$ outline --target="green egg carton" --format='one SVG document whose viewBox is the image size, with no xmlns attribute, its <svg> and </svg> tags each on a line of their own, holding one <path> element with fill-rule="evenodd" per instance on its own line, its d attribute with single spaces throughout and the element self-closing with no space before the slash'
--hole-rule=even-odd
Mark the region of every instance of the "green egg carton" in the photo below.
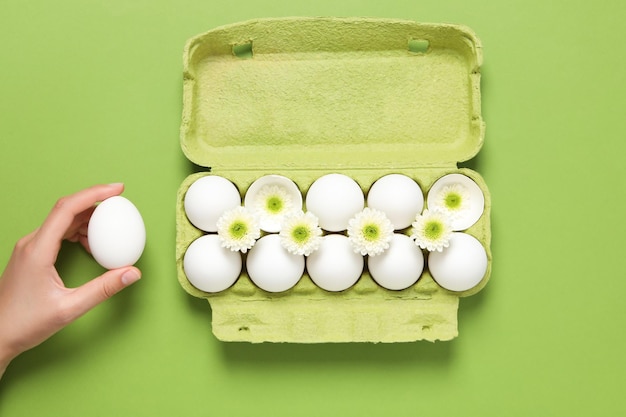
<svg viewBox="0 0 626 417">
<path fill-rule="evenodd" d="M 490 194 L 480 174 L 456 165 L 475 156 L 483 144 L 484 130 L 480 104 L 481 43 L 468 27 L 448 24 L 427 24 L 404 20 L 365 18 L 278 18 L 253 20 L 220 27 L 189 39 L 184 50 L 184 80 L 181 146 L 188 160 L 205 169 L 186 178 L 178 190 L 176 255 L 179 283 L 190 295 L 206 299 L 211 304 L 213 333 L 221 341 L 316 343 L 339 342 L 394 342 L 450 340 L 458 336 L 457 317 L 459 298 L 475 294 L 485 286 L 491 273 Z M 200 291 L 188 281 L 182 265 L 186 248 L 204 233 L 193 226 L 184 214 L 184 195 L 192 183 L 203 175 L 218 175 L 233 181 L 243 196 L 252 182 L 267 174 L 279 174 L 294 180 L 304 196 L 314 180 L 328 173 L 342 173 L 356 180 L 365 194 L 376 179 L 393 172 L 413 177 L 426 195 L 434 181 L 449 173 L 462 173 L 474 180 L 484 193 L 485 205 L 481 219 L 464 232 L 476 237 L 487 251 L 488 269 L 480 284 L 465 292 L 445 291 L 430 276 L 427 265 L 417 283 L 402 291 L 382 289 L 365 270 L 354 287 L 335 293 L 318 288 L 305 272 L 295 287 L 281 293 L 269 293 L 255 286 L 244 269 L 234 285 L 218 294 Z"/>
</svg>

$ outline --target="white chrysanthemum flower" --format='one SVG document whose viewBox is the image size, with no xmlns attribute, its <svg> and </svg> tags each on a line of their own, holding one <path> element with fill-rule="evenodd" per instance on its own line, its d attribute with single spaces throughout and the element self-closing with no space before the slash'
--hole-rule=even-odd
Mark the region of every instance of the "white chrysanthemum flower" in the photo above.
<svg viewBox="0 0 626 417">
<path fill-rule="evenodd" d="M 286 216 L 282 224 L 280 233 L 281 243 L 284 248 L 291 253 L 297 255 L 303 255 L 308 256 L 319 248 L 322 237 L 322 231 L 319 225 L 319 219 L 311 212 L 304 213 L 300 211 Z"/>
<path fill-rule="evenodd" d="M 228 248 L 232 251 L 240 251 L 245 254 L 255 243 L 260 236 L 260 230 L 257 219 L 249 210 L 239 205 L 238 207 L 224 212 L 217 222 L 217 230 L 222 246 Z"/>
<path fill-rule="evenodd" d="M 461 216 L 463 212 L 469 210 L 471 205 L 469 192 L 463 184 L 457 183 L 453 183 L 444 186 L 437 195 L 432 205 L 433 207 L 437 207 L 447 211 L 453 219 Z"/>
<path fill-rule="evenodd" d="M 384 252 L 389 246 L 394 230 L 392 223 L 383 212 L 378 210 L 367 207 L 359 213 L 348 222 L 348 236 L 352 244 L 354 251 L 363 255 L 375 256 Z"/>
<path fill-rule="evenodd" d="M 430 251 L 435 251 L 442 252 L 444 248 L 449 247 L 449 242 L 452 232 L 450 215 L 445 211 L 437 207 L 433 209 L 426 209 L 421 215 L 417 215 L 415 222 L 411 223 L 413 228 L 411 237 L 420 248 Z"/>
<path fill-rule="evenodd" d="M 255 196 L 252 206 L 255 214 L 259 216 L 261 222 L 267 221 L 275 223 L 281 223 L 284 217 L 295 209 L 292 197 L 288 191 L 280 185 L 271 184 L 261 187 Z"/>
</svg>

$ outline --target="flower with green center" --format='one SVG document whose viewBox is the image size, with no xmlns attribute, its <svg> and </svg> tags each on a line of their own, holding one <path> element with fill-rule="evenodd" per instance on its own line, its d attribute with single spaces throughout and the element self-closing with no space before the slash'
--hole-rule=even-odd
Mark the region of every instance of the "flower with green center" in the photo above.
<svg viewBox="0 0 626 417">
<path fill-rule="evenodd" d="M 441 189 L 432 205 L 434 206 L 443 209 L 451 215 L 453 219 L 461 215 L 462 213 L 470 208 L 470 200 L 468 191 L 464 185 L 458 183 L 454 183 L 445 186 Z"/>
<path fill-rule="evenodd" d="M 413 228 L 411 237 L 420 248 L 430 251 L 435 251 L 442 252 L 444 248 L 449 247 L 449 240 L 452 234 L 451 221 L 450 216 L 445 211 L 437 207 L 433 209 L 426 209 L 421 215 L 417 215 L 415 222 L 411 223 Z"/>
<path fill-rule="evenodd" d="M 392 223 L 383 212 L 378 210 L 367 207 L 359 213 L 348 222 L 348 236 L 355 252 L 364 255 L 375 256 L 383 253 L 389 246 L 394 230 Z"/>
<path fill-rule="evenodd" d="M 280 233 L 281 243 L 284 248 L 291 253 L 297 255 L 303 255 L 308 256 L 319 248 L 321 241 L 322 231 L 319 225 L 318 218 L 311 212 L 304 213 L 300 211 L 286 216 L 282 224 Z"/>
<path fill-rule="evenodd" d="M 238 207 L 224 212 L 217 222 L 217 232 L 221 242 L 222 246 L 234 251 L 240 251 L 245 254 L 255 243 L 260 236 L 260 230 L 257 219 L 249 210 L 239 205 Z"/>
<path fill-rule="evenodd" d="M 259 217 L 261 222 L 281 223 L 284 217 L 295 209 L 292 197 L 286 189 L 280 185 L 270 184 L 262 187 L 256 194 L 252 208 Z"/>
</svg>

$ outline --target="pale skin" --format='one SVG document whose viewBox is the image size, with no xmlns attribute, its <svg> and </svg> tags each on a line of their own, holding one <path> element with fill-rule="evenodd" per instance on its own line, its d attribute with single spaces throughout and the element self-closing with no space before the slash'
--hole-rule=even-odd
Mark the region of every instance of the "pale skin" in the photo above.
<svg viewBox="0 0 626 417">
<path fill-rule="evenodd" d="M 78 242 L 89 251 L 87 236 L 87 225 L 96 204 L 106 198 L 121 194 L 124 188 L 123 183 L 94 186 L 58 200 L 41 226 L 18 241 L 0 280 L 0 379 L 11 361 L 21 353 L 36 346 L 99 304 L 141 278 L 140 270 L 132 266 L 108 271 L 76 288 L 67 288 L 55 267 L 55 263 L 63 240 Z"/>
</svg>

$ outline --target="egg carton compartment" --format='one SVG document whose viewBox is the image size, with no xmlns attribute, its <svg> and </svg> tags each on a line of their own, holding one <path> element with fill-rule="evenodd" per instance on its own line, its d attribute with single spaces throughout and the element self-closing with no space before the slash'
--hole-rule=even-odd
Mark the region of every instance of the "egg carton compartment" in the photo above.
<svg viewBox="0 0 626 417">
<path fill-rule="evenodd" d="M 447 174 L 458 173 L 472 179 L 483 191 L 485 198 L 484 209 L 478 221 L 462 232 L 477 238 L 485 249 L 488 261 L 487 270 L 479 284 L 466 291 L 451 291 L 441 287 L 432 277 L 426 264 L 417 282 L 406 289 L 398 290 L 385 289 L 374 280 L 367 269 L 367 262 L 357 282 L 344 291 L 328 291 L 315 284 L 306 270 L 293 287 L 285 291 L 271 292 L 261 289 L 251 280 L 245 267 L 246 254 L 242 255 L 244 267 L 235 283 L 227 289 L 215 293 L 202 291 L 192 285 L 185 274 L 183 262 L 186 251 L 192 242 L 209 233 L 196 228 L 185 215 L 184 199 L 187 190 L 198 179 L 211 173 L 191 174 L 179 188 L 177 212 L 177 260 L 179 283 L 191 295 L 207 299 L 213 308 L 213 331 L 220 340 L 261 342 L 265 341 L 306 343 L 359 341 L 366 342 L 391 342 L 421 340 L 449 340 L 457 335 L 456 318 L 459 297 L 470 296 L 481 290 L 489 280 L 491 265 L 490 240 L 490 199 L 483 180 L 476 172 L 466 169 L 457 170 L 416 169 L 403 173 L 417 182 L 426 196 L 435 181 Z M 223 178 L 234 178 L 242 200 L 250 186 L 259 178 L 278 173 L 267 171 L 222 172 Z M 373 182 L 384 176 L 398 171 L 391 170 L 347 171 L 343 173 L 356 180 L 366 197 Z M 331 173 L 324 171 L 280 172 L 295 182 L 305 197 L 312 183 L 321 176 Z M 342 232 L 325 232 L 325 234 L 343 234 Z M 401 230 L 397 233 L 407 234 L 408 230 Z"/>
<path fill-rule="evenodd" d="M 471 296 L 485 287 L 491 272 L 490 233 L 490 196 L 484 180 L 475 171 L 457 168 L 457 163 L 472 158 L 481 148 L 485 134 L 480 105 L 480 70 L 483 46 L 468 27 L 448 24 L 428 24 L 396 19 L 354 18 L 278 18 L 252 20 L 216 28 L 187 40 L 183 56 L 183 109 L 180 138 L 182 151 L 190 161 L 205 169 L 186 178 L 178 189 L 176 253 L 179 283 L 189 294 L 209 300 L 212 310 L 212 330 L 223 341 L 320 343 L 329 342 L 399 342 L 419 340 L 449 340 L 457 336 L 457 313 L 459 297 Z M 417 182 L 425 195 L 438 178 L 458 172 L 474 180 L 484 195 L 484 211 L 478 221 L 462 233 L 475 237 L 486 251 L 487 269 L 479 284 L 465 291 L 444 290 L 430 275 L 427 260 L 418 282 L 403 290 L 389 290 L 378 285 L 365 267 L 357 282 L 346 290 L 335 292 L 322 289 L 304 272 L 294 287 L 282 292 L 268 292 L 255 285 L 244 267 L 233 286 L 215 293 L 197 290 L 187 279 L 183 266 L 184 253 L 193 241 L 207 233 L 193 226 L 185 214 L 183 199 L 192 182 L 205 175 L 221 176 L 233 182 L 242 198 L 255 180 L 267 175 L 281 175 L 293 180 L 304 197 L 315 180 L 331 172 L 346 175 L 357 182 L 365 196 L 374 181 L 388 174 L 404 174 Z"/>
</svg>

